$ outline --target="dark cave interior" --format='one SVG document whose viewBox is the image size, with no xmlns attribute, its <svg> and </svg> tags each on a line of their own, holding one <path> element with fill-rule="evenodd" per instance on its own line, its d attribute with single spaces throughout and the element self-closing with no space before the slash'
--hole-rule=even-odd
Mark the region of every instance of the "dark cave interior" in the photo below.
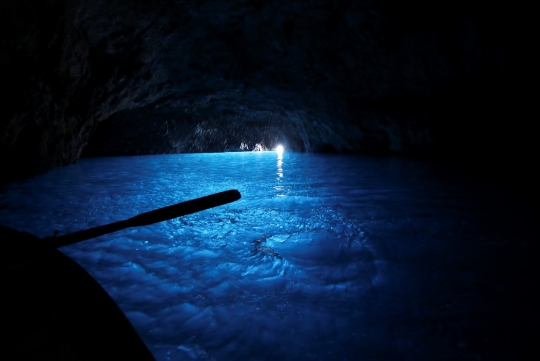
<svg viewBox="0 0 540 361">
<path fill-rule="evenodd" d="M 529 69 L 533 48 L 527 38 L 532 34 L 531 11 L 517 5 L 459 0 L 436 2 L 381 0 L 286 0 L 227 0 L 4 0 L 0 2 L 0 69 L 3 115 L 0 122 L 0 189 L 6 184 L 75 163 L 82 157 L 120 156 L 158 154 L 252 151 L 257 145 L 270 150 L 281 144 L 293 152 L 354 154 L 413 158 L 450 166 L 519 195 L 532 209 L 537 210 L 536 133 L 530 110 L 533 96 L 526 84 L 532 82 Z"/>
<path fill-rule="evenodd" d="M 427 5 L 417 1 L 405 3 L 384 0 L 352 1 L 198 1 L 163 0 L 151 2 L 135 0 L 95 1 L 7 1 L 0 4 L 2 25 L 0 49 L 4 110 L 0 130 L 0 155 L 4 165 L 3 182 L 40 173 L 75 162 L 82 156 L 92 156 L 237 151 L 243 143 L 251 150 L 257 143 L 270 150 L 279 142 L 292 151 L 414 156 L 450 162 L 505 183 L 502 173 L 514 174 L 512 186 L 530 181 L 534 173 L 520 163 L 532 159 L 534 138 L 525 108 L 520 84 L 523 65 L 519 55 L 523 26 L 517 27 L 517 13 L 503 4 L 487 6 L 475 2 L 455 1 Z"/>
</svg>

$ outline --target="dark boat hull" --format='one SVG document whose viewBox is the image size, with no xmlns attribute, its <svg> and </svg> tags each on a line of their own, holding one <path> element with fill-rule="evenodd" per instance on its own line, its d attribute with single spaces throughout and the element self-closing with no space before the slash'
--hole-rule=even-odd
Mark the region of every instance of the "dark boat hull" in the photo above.
<svg viewBox="0 0 540 361">
<path fill-rule="evenodd" d="M 71 259 L 56 249 L 42 246 L 44 241 L 30 234 L 16 231 L 6 227 L 0 226 L 2 273 L 0 277 L 3 297 L 3 313 L 1 322 L 3 327 L 2 346 L 0 350 L 0 359 L 9 360 L 118 360 L 125 359 L 150 360 L 154 359 L 149 351 L 121 310 L 107 293 L 84 269 Z"/>
</svg>

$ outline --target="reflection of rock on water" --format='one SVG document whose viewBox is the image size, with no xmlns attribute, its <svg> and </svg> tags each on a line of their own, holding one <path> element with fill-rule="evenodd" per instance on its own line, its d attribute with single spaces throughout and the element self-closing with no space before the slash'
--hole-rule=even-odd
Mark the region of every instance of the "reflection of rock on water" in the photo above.
<svg viewBox="0 0 540 361">
<path fill-rule="evenodd" d="M 265 243 L 267 238 L 268 237 L 264 236 L 252 242 L 255 246 L 254 253 L 256 254 L 260 254 L 281 260 L 283 259 L 281 255 L 275 251 L 272 247 L 266 246 Z"/>
<path fill-rule="evenodd" d="M 256 248 L 255 252 L 259 252 L 264 254 L 265 255 L 269 256 L 274 257 L 281 260 L 283 259 L 281 255 L 277 253 L 270 247 L 269 247 L 260 246 Z"/>
</svg>

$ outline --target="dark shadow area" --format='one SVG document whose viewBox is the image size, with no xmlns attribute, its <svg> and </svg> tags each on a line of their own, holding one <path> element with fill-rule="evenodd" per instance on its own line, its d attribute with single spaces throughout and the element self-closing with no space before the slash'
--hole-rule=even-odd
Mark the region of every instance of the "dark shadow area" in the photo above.
<svg viewBox="0 0 540 361">
<path fill-rule="evenodd" d="M 42 240 L 30 234 L 0 226 L 0 235 L 3 242 L 2 263 L 2 293 L 9 296 L 3 299 L 4 314 L 2 318 L 3 325 L 10 331 L 2 336 L 1 358 L 8 360 L 117 360 L 127 357 L 132 359 L 149 360 L 154 359 L 145 345 L 117 305 L 103 289 L 82 267 L 56 249 L 45 246 Z"/>
</svg>

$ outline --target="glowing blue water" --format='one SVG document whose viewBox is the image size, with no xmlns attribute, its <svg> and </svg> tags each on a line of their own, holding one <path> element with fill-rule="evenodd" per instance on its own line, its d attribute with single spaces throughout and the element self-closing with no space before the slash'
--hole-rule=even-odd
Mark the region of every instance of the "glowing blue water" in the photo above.
<svg viewBox="0 0 540 361">
<path fill-rule="evenodd" d="M 44 237 L 58 230 L 63 234 L 119 220 L 160 207 L 230 189 L 239 189 L 243 198 L 238 202 L 148 227 L 127 230 L 61 249 L 88 270 L 119 304 L 158 360 L 408 360 L 487 359 L 494 355 L 515 355 L 526 330 L 512 338 L 500 324 L 511 319 L 524 331 L 537 320 L 526 312 L 533 308 L 529 246 L 535 242 L 518 204 L 482 183 L 459 176 L 432 164 L 396 159 L 314 155 L 263 153 L 194 154 L 119 158 L 84 159 L 77 164 L 5 188 L 0 195 L 0 223 Z M 519 301 L 508 302 L 508 292 Z M 508 347 L 496 346 L 502 338 Z M 524 311 L 510 310 L 516 305 Z"/>
</svg>

